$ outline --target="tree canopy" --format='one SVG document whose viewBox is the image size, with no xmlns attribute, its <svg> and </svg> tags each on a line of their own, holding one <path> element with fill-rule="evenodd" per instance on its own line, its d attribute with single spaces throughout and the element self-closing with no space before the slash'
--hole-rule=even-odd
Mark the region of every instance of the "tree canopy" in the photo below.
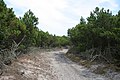
<svg viewBox="0 0 120 80">
<path fill-rule="evenodd" d="M 120 10 L 117 15 L 112 15 L 112 13 L 109 9 L 107 10 L 103 9 L 105 8 L 99 9 L 101 8 L 96 7 L 94 11 L 90 12 L 90 16 L 86 18 L 88 19 L 85 20 L 82 16 L 80 19 L 80 23 L 78 24 L 74 27 L 70 29 L 68 29 L 68 35 L 73 46 L 76 47 L 79 52 L 80 55 L 83 52 L 89 51 L 89 52 L 89 53 L 83 54 L 85 55 L 89 54 L 89 58 L 92 53 L 94 54 L 92 56 L 96 55 L 100 55 L 99 54 L 103 56 L 108 60 L 111 62 L 115 62 L 116 60 L 118 61 L 120 60 L 119 56 L 120 58 Z M 90 52 L 92 49 L 93 51 L 94 52 Z"/>
<path fill-rule="evenodd" d="M 7 7 L 3 0 L 0 0 L 0 65 L 5 62 L 10 62 L 12 58 L 14 58 L 22 52 L 24 52 L 28 47 L 32 47 L 49 48 L 59 47 L 63 47 L 67 45 L 69 45 L 69 41 L 68 37 L 64 36 L 58 36 L 50 34 L 41 30 L 37 27 L 39 23 L 38 20 L 38 19 L 31 10 L 29 10 L 25 13 L 23 17 L 18 18 L 14 13 L 13 9 L 11 8 L 7 8 Z"/>
<path fill-rule="evenodd" d="M 49 32 L 45 32 L 39 29 L 37 26 L 39 24 L 38 19 L 31 10 L 29 10 L 25 13 L 23 17 L 17 18 L 12 8 L 7 8 L 7 7 L 3 0 L 0 0 L 0 45 L 1 43 L 0 48 L 8 48 L 12 45 L 13 41 L 12 43 L 13 40 L 18 43 L 25 35 L 25 38 L 21 45 L 27 47 L 33 46 L 44 47 L 54 47 L 61 46 L 65 44 L 68 44 L 67 40 L 68 38 L 60 36 L 59 37 L 48 33 Z"/>
</svg>

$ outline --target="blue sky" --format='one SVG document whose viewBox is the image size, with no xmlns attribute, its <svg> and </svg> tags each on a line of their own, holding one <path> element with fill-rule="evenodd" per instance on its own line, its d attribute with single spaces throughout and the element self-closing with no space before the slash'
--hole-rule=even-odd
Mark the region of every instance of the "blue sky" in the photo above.
<svg viewBox="0 0 120 80">
<path fill-rule="evenodd" d="M 77 24 L 78 24 L 81 16 L 84 16 L 82 17 L 87 18 L 89 15 L 91 10 L 92 12 L 95 8 L 96 7 L 100 7 L 100 8 L 104 7 L 105 9 L 109 9 L 114 13 L 112 14 L 117 14 L 117 13 L 120 9 L 120 1 L 118 0 L 4 0 L 8 7 L 13 9 L 18 18 L 20 16 L 22 17 L 26 11 L 28 11 L 30 8 L 39 19 L 39 26 L 38 24 L 39 29 L 44 30 L 42 31 L 47 31 L 52 34 L 61 35 L 67 35 L 67 32 L 68 28 L 72 28 L 73 27 Z"/>
</svg>

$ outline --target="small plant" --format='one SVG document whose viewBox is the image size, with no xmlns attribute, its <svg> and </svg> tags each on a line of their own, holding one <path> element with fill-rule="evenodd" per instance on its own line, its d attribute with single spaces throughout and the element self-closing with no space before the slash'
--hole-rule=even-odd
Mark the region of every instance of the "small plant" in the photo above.
<svg viewBox="0 0 120 80">
<path fill-rule="evenodd" d="M 99 74 L 105 74 L 106 72 L 106 67 L 103 67 L 99 66 L 94 70 L 93 71 L 94 73 Z"/>
</svg>

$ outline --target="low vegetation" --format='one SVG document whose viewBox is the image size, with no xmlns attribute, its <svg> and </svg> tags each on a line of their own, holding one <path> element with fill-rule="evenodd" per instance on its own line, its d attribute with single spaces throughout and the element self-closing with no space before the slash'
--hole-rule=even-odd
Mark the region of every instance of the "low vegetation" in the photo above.
<svg viewBox="0 0 120 80">
<path fill-rule="evenodd" d="M 82 16 L 80 19 L 80 23 L 76 25 L 76 26 L 70 29 L 68 29 L 68 35 L 70 39 L 72 47 L 71 48 L 68 52 L 67 55 L 72 54 L 90 62 L 98 61 L 96 62 L 100 63 L 104 63 L 109 64 L 119 67 L 120 67 L 120 11 L 115 15 L 111 14 L 113 13 L 108 9 L 108 10 L 103 9 L 105 8 L 99 9 L 101 8 L 96 7 L 94 11 L 90 12 L 90 16 L 85 20 Z"/>
<path fill-rule="evenodd" d="M 74 27 L 70 29 L 68 29 L 68 36 L 59 36 L 53 35 L 48 32 L 44 32 L 36 26 L 39 24 L 38 19 L 31 10 L 29 10 L 25 13 L 23 17 L 18 18 L 14 13 L 13 9 L 11 8 L 7 8 L 7 6 L 4 2 L 3 0 L 0 0 L 0 69 L 2 69 L 4 65 L 9 65 L 13 62 L 11 61 L 18 58 L 16 57 L 18 56 L 22 53 L 26 53 L 27 49 L 32 46 L 33 47 L 48 48 L 63 47 L 67 48 L 68 45 L 72 46 L 66 55 L 73 60 L 80 63 L 85 66 L 89 68 L 89 64 L 93 63 L 94 61 L 98 63 L 105 63 L 114 66 L 115 70 L 120 70 L 120 11 L 115 15 L 114 16 L 110 10 L 106 10 L 103 8 L 101 9 L 97 7 L 91 13 L 90 11 L 90 16 L 85 19 L 82 16 L 80 19 L 80 23 L 78 24 Z M 100 73 L 104 73 L 104 70 L 103 72 Z"/>
<path fill-rule="evenodd" d="M 11 8 L 7 8 L 7 6 L 4 2 L 3 0 L 0 0 L 0 66 L 1 69 L 3 65 L 7 65 L 11 64 L 11 61 L 18 58 L 17 57 L 17 56 L 24 52 L 25 54 L 27 49 L 27 48 L 32 46 L 34 47 L 47 48 L 62 47 L 66 47 L 64 46 L 69 45 L 69 38 L 65 36 L 58 36 L 50 34 L 39 29 L 37 26 L 39 23 L 38 24 L 38 19 L 31 10 L 27 11 L 24 15 L 23 17 L 18 18 L 14 13 L 13 9 Z"/>
</svg>

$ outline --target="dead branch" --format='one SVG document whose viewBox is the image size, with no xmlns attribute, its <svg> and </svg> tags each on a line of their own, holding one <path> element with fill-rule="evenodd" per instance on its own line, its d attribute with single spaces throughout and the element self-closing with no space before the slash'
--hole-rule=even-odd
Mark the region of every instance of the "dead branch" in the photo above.
<svg viewBox="0 0 120 80">
<path fill-rule="evenodd" d="M 4 66 L 7 60 L 8 62 L 9 64 L 9 60 L 10 61 L 14 59 L 17 59 L 17 57 L 20 53 L 19 51 L 18 54 L 14 51 L 18 50 L 18 47 L 25 38 L 25 35 L 18 44 L 13 40 L 12 39 L 13 43 L 10 49 L 0 49 L 0 56 L 1 60 L 0 58 L 0 64 Z"/>
<path fill-rule="evenodd" d="M 19 46 L 24 39 L 25 39 L 26 35 L 24 35 L 20 42 L 17 44 Z"/>
<path fill-rule="evenodd" d="M 92 58 L 95 51 L 95 49 L 92 49 L 92 51 L 90 55 L 90 58 Z"/>
<path fill-rule="evenodd" d="M 24 35 L 20 42 L 17 44 L 13 39 L 13 43 L 15 44 L 12 44 L 11 51 L 12 56 L 15 58 L 17 58 L 17 56 L 15 52 L 18 48 L 18 47 L 25 38 L 27 36 Z"/>
<path fill-rule="evenodd" d="M 101 53 L 98 55 L 93 56 L 90 62 L 93 62 L 97 57 L 100 58 L 101 57 L 105 60 L 110 64 L 111 64 L 109 60 L 103 56 L 102 55 Z"/>
</svg>

